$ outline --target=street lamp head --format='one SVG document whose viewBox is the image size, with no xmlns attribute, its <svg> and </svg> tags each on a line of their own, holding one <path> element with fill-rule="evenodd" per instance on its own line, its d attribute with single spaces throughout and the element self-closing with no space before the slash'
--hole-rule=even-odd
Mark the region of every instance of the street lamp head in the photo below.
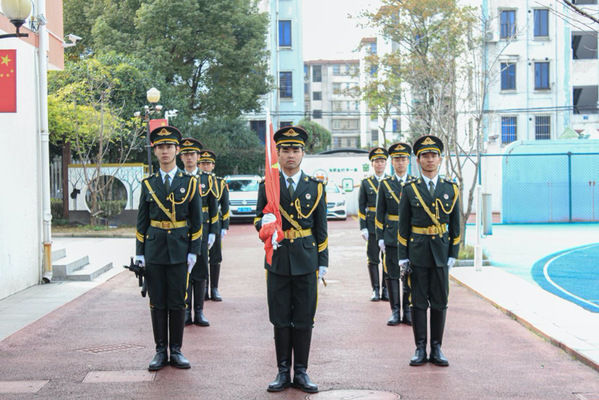
<svg viewBox="0 0 599 400">
<path fill-rule="evenodd" d="M 163 106 L 161 105 L 157 105 L 154 107 L 156 111 L 160 112 L 162 110 Z"/>
<path fill-rule="evenodd" d="M 148 102 L 153 103 L 157 103 L 160 99 L 160 91 L 157 89 L 153 87 L 147 91 L 147 98 Z"/>
<path fill-rule="evenodd" d="M 1 0 L 2 11 L 6 16 L 17 29 L 21 27 L 29 16 L 32 9 L 31 0 Z"/>
</svg>

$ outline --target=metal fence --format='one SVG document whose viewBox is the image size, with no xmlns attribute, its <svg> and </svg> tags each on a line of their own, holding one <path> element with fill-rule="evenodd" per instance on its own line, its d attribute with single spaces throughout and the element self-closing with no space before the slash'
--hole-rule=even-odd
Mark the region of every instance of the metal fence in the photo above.
<svg viewBox="0 0 599 400">
<path fill-rule="evenodd" d="M 53 198 L 62 199 L 62 157 L 56 155 L 50 164 L 50 197 Z"/>
</svg>

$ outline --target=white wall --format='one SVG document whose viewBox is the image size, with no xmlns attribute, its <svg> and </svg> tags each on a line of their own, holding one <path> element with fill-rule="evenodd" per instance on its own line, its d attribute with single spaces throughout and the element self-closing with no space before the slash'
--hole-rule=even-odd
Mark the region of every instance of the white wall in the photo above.
<svg viewBox="0 0 599 400">
<path fill-rule="evenodd" d="M 0 44 L 1 49 L 17 49 L 17 113 L 0 113 L 0 171 L 2 171 L 2 194 L 0 198 L 0 299 L 28 287 L 38 283 L 41 275 L 42 256 L 41 221 L 41 197 L 40 150 L 37 123 L 38 102 L 37 97 L 37 61 L 35 48 L 17 39 L 1 39 Z"/>
</svg>

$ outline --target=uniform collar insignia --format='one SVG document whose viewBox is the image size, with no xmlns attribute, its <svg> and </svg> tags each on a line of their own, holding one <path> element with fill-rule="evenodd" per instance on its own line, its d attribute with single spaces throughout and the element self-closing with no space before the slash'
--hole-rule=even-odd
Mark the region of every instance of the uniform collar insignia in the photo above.
<svg viewBox="0 0 599 400">
<path fill-rule="evenodd" d="M 157 135 L 162 136 L 166 136 L 170 135 L 170 132 L 165 128 L 164 128 L 158 132 Z"/>
<path fill-rule="evenodd" d="M 436 143 L 429 137 L 427 137 L 422 143 L 422 145 L 433 145 Z"/>
</svg>

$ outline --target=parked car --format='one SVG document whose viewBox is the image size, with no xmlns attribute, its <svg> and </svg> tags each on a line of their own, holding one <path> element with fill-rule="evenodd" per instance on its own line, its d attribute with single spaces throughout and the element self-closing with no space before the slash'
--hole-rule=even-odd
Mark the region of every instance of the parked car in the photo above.
<svg viewBox="0 0 599 400">
<path fill-rule="evenodd" d="M 255 216 L 257 199 L 259 184 L 263 178 L 257 175 L 229 175 L 224 177 L 229 190 L 230 216 L 231 220 L 235 220 L 252 218 Z"/>
<path fill-rule="evenodd" d="M 327 218 L 332 218 L 345 220 L 347 217 L 347 211 L 345 193 L 341 188 L 332 182 L 329 182 L 326 186 Z"/>
</svg>

